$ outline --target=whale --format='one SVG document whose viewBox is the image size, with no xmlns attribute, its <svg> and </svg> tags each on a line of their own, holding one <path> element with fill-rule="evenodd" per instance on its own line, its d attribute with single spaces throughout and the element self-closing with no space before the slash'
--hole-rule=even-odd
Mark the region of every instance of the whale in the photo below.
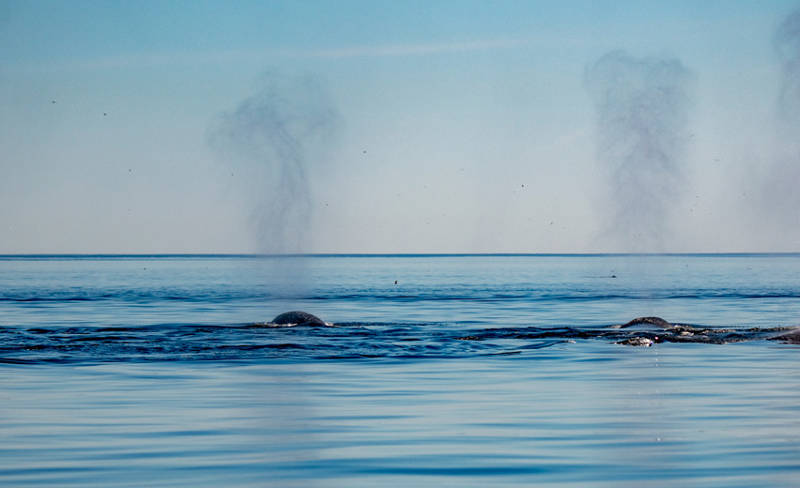
<svg viewBox="0 0 800 488">
<path fill-rule="evenodd" d="M 275 317 L 271 322 L 272 324 L 281 325 L 314 326 L 326 326 L 328 324 L 318 317 L 312 314 L 302 311 L 291 311 L 282 313 Z"/>
<path fill-rule="evenodd" d="M 800 327 L 796 327 L 788 331 L 776 336 L 771 338 L 770 340 L 777 340 L 782 341 L 786 343 L 793 344 L 800 344 Z"/>
<path fill-rule="evenodd" d="M 667 329 L 674 328 L 676 324 L 673 324 L 659 317 L 653 316 L 647 317 L 638 317 L 633 319 L 626 323 L 621 325 L 613 326 L 613 328 L 626 328 L 631 327 L 636 325 L 645 324 L 653 325 L 659 328 Z"/>
</svg>

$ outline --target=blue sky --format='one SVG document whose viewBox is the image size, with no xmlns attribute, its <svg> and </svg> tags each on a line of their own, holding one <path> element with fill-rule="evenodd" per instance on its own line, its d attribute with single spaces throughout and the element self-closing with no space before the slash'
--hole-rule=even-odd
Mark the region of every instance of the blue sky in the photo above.
<svg viewBox="0 0 800 488">
<path fill-rule="evenodd" d="M 773 44 L 775 29 L 798 5 L 796 1 L 618 2 L 184 2 L 5 2 L 0 7 L 0 148 L 0 252 L 254 252 L 272 249 L 269 233 L 254 231 L 254 218 L 275 189 L 267 174 L 230 162 L 209 144 L 209 133 L 222 116 L 259 91 L 266 72 L 318 79 L 338 117 L 335 134 L 309 148 L 306 167 L 312 211 L 303 225 L 309 227 L 308 242 L 299 250 L 315 252 L 580 252 L 645 250 L 660 251 L 800 251 L 795 198 L 780 182 L 796 181 L 800 160 L 775 116 L 782 71 Z M 688 143 L 680 195 L 671 203 L 668 230 L 652 249 L 608 237 L 612 194 L 607 167 L 597 158 L 596 110 L 583 82 L 586 66 L 616 48 L 637 56 L 663 56 L 678 59 L 691 71 Z"/>
</svg>

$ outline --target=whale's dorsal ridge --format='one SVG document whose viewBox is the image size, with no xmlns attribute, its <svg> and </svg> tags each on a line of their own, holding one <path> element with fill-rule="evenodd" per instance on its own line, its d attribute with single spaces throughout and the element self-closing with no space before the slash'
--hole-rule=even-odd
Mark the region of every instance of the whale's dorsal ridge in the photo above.
<svg viewBox="0 0 800 488">
<path fill-rule="evenodd" d="M 622 328 L 630 327 L 635 325 L 644 324 L 648 324 L 657 326 L 663 328 L 672 328 L 673 324 L 659 317 L 653 316 L 647 317 L 639 317 L 635 318 L 624 324 L 619 327 Z"/>
<path fill-rule="evenodd" d="M 312 314 L 302 311 L 292 311 L 279 314 L 270 322 L 277 325 L 297 325 L 320 326 L 328 325 L 323 320 Z"/>
</svg>

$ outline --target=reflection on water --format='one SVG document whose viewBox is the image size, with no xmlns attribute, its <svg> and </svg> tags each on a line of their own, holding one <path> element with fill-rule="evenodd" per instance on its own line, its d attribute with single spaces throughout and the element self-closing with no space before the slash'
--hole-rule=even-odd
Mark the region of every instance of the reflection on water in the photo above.
<svg viewBox="0 0 800 488">
<path fill-rule="evenodd" d="M 0 479 L 5 485 L 94 486 L 401 486 L 410 484 L 468 486 L 494 485 L 623 486 L 792 486 L 800 473 L 800 390 L 794 346 L 759 343 L 726 345 L 662 344 L 645 350 L 598 342 L 559 345 L 518 356 L 479 360 L 368 360 L 254 363 L 219 362 L 119 363 L 73 366 L 2 366 L 2 447 L 0 451 Z"/>
</svg>

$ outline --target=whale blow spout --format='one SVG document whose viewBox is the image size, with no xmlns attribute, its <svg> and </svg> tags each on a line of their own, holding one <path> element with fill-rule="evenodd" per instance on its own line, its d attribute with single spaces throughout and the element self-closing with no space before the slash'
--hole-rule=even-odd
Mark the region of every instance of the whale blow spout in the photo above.
<svg viewBox="0 0 800 488">
<path fill-rule="evenodd" d="M 291 311 L 280 314 L 273 319 L 271 323 L 279 325 L 289 325 L 312 326 L 327 326 L 326 322 L 312 314 L 301 311 Z"/>
</svg>

